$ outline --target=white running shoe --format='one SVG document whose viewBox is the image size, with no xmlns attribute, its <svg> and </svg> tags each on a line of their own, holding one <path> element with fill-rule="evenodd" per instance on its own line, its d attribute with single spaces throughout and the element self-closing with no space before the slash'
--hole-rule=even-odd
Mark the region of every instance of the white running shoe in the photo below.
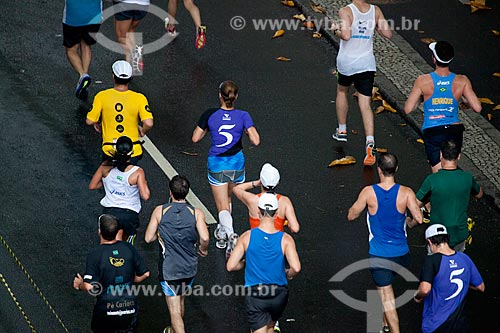
<svg viewBox="0 0 500 333">
<path fill-rule="evenodd" d="M 143 46 L 137 44 L 131 52 L 131 63 L 133 71 L 133 75 L 142 75 L 144 69 L 143 52 Z"/>
<path fill-rule="evenodd" d="M 214 231 L 214 236 L 216 240 L 216 246 L 217 248 L 222 249 L 226 248 L 227 244 L 227 234 L 225 230 L 225 227 L 223 226 L 219 223 Z"/>
<path fill-rule="evenodd" d="M 228 260 L 231 254 L 234 249 L 237 242 L 239 236 L 235 233 L 232 233 L 228 238 L 226 250 L 226 260 Z"/>
</svg>

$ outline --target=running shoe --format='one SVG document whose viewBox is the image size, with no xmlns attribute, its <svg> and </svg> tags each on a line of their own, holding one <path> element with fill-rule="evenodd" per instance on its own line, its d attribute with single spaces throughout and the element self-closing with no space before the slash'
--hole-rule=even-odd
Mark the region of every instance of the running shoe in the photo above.
<svg viewBox="0 0 500 333">
<path fill-rule="evenodd" d="M 165 29 L 169 37 L 173 38 L 177 37 L 178 33 L 176 30 L 176 28 L 175 24 L 170 24 L 169 21 L 169 17 L 165 18 Z"/>
<path fill-rule="evenodd" d="M 423 217 L 423 223 L 430 223 L 430 213 L 425 206 L 423 207 L 421 207 L 421 209 Z"/>
<path fill-rule="evenodd" d="M 237 242 L 239 236 L 235 233 L 232 233 L 228 238 L 227 246 L 226 251 L 226 260 L 228 260 Z"/>
<path fill-rule="evenodd" d="M 197 30 L 197 35 L 195 43 L 195 47 L 200 50 L 201 49 L 205 46 L 206 42 L 206 26 L 199 26 Z"/>
<path fill-rule="evenodd" d="M 163 333 L 172 333 L 173 332 L 171 327 L 170 326 L 166 327 L 163 331 Z"/>
<path fill-rule="evenodd" d="M 332 134 L 332 138 L 338 141 L 343 142 L 347 142 L 347 132 L 340 132 L 338 128 L 336 128 L 336 130 L 334 134 Z"/>
<path fill-rule="evenodd" d="M 389 326 L 383 326 L 383 328 L 381 332 L 382 333 L 386 333 L 390 332 L 390 330 Z"/>
<path fill-rule="evenodd" d="M 136 234 L 128 236 L 127 241 L 129 243 L 132 245 L 134 245 L 136 236 Z"/>
<path fill-rule="evenodd" d="M 85 100 L 88 96 L 88 90 L 87 92 L 88 87 L 91 83 L 91 77 L 87 74 L 83 74 L 80 78 L 77 85 L 75 92 L 76 97 L 80 99 Z"/>
<path fill-rule="evenodd" d="M 279 323 L 277 320 L 274 326 L 274 332 L 277 333 L 281 333 L 280 326 L 279 328 Z"/>
<path fill-rule="evenodd" d="M 227 244 L 227 235 L 224 229 L 224 228 L 225 227 L 220 224 L 218 224 L 214 232 L 214 236 L 216 240 L 216 247 L 220 249 L 222 249 L 226 248 Z"/>
<path fill-rule="evenodd" d="M 131 52 L 131 63 L 133 71 L 133 75 L 140 75 L 142 74 L 144 69 L 143 52 L 143 46 L 137 44 Z"/>
<path fill-rule="evenodd" d="M 364 165 L 366 166 L 370 166 L 374 165 L 376 161 L 375 156 L 375 151 L 374 142 L 370 141 L 366 144 L 366 155 L 364 159 Z"/>
</svg>

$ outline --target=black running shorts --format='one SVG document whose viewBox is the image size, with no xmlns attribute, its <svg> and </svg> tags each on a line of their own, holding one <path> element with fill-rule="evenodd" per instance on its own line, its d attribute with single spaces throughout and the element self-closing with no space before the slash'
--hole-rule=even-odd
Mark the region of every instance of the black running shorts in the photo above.
<svg viewBox="0 0 500 333">
<path fill-rule="evenodd" d="M 288 287 L 284 286 L 269 286 L 269 290 L 273 292 L 259 294 L 259 292 L 253 292 L 257 286 L 250 288 L 250 292 L 245 299 L 245 304 L 249 326 L 252 331 L 262 328 L 272 322 L 276 322 L 281 316 L 288 302 Z"/>
<path fill-rule="evenodd" d="M 451 125 L 447 125 L 432 127 L 423 130 L 423 136 L 426 154 L 430 165 L 434 166 L 440 162 L 440 146 L 442 142 L 449 140 L 454 140 L 460 152 L 462 147 L 463 141 L 463 133 L 465 129 L 462 124 L 453 124 Z"/>
<path fill-rule="evenodd" d="M 90 35 L 93 33 L 98 33 L 100 26 L 100 24 L 94 24 L 82 26 L 71 26 L 63 23 L 63 45 L 68 48 L 70 48 L 78 44 L 83 40 L 87 45 L 94 45 L 97 41 Z"/>
<path fill-rule="evenodd" d="M 349 76 L 344 75 L 338 72 L 338 84 L 344 86 L 349 87 L 353 82 L 357 91 L 361 94 L 367 96 L 372 96 L 372 92 L 374 81 L 375 72 L 371 71 L 359 73 Z"/>
</svg>

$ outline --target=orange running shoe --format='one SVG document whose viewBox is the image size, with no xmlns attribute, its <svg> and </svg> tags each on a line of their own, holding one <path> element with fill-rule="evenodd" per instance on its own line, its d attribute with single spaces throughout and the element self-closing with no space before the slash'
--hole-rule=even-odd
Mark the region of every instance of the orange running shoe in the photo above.
<svg viewBox="0 0 500 333">
<path fill-rule="evenodd" d="M 375 164 L 376 160 L 374 155 L 375 153 L 374 142 L 369 141 L 366 145 L 366 155 L 364 159 L 364 165 L 369 166 L 371 166 Z"/>
</svg>

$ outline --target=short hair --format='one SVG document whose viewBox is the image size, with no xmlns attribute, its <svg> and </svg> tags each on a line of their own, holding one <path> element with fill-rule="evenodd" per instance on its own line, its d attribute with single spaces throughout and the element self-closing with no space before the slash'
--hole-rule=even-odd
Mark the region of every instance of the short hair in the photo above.
<svg viewBox="0 0 500 333">
<path fill-rule="evenodd" d="M 169 188 L 175 200 L 181 200 L 185 199 L 189 192 L 190 186 L 190 184 L 188 180 L 185 176 L 179 175 L 175 175 L 169 183 Z"/>
<path fill-rule="evenodd" d="M 381 153 L 378 158 L 378 162 L 377 166 L 379 167 L 382 172 L 383 176 L 393 176 L 396 172 L 398 164 L 398 160 L 396 156 L 394 154 L 390 153 Z"/>
<path fill-rule="evenodd" d="M 132 77 L 128 78 L 122 78 L 118 77 L 113 74 L 113 77 L 116 84 L 121 85 L 128 85 L 132 79 Z"/>
<path fill-rule="evenodd" d="M 432 244 L 437 245 L 444 243 L 448 243 L 449 241 L 449 235 L 447 234 L 438 234 L 438 235 L 428 238 Z"/>
<path fill-rule="evenodd" d="M 119 229 L 119 224 L 117 219 L 115 216 L 108 214 L 103 214 L 99 216 L 99 227 L 100 233 L 103 238 L 108 241 L 111 241 L 115 239 L 118 232 L 120 228 Z"/>
<path fill-rule="evenodd" d="M 454 140 L 448 140 L 441 142 L 440 147 L 440 148 L 443 159 L 450 161 L 457 160 L 459 156 L 460 152 L 460 150 L 458 146 Z"/>
</svg>

